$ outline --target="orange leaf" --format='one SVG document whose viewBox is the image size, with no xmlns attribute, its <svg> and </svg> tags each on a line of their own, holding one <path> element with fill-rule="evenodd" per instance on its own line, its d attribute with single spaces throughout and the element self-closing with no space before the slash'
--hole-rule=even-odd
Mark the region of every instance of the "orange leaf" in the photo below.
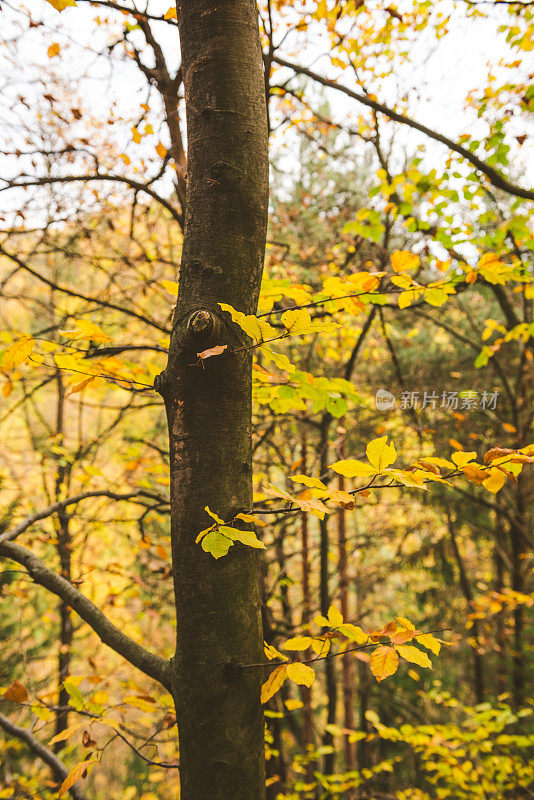
<svg viewBox="0 0 534 800">
<path fill-rule="evenodd" d="M 28 693 L 25 687 L 19 680 L 15 680 L 5 691 L 3 694 L 4 698 L 16 703 L 23 703 L 28 697 Z"/>
<path fill-rule="evenodd" d="M 200 359 L 204 360 L 213 356 L 216 356 L 222 353 L 227 349 L 228 345 L 218 345 L 198 353 L 196 354 Z"/>
</svg>

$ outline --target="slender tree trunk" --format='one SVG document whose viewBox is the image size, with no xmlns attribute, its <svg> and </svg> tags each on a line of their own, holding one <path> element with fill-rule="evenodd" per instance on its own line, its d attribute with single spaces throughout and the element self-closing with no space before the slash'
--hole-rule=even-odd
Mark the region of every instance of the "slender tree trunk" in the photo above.
<svg viewBox="0 0 534 800">
<path fill-rule="evenodd" d="M 328 557 L 329 551 L 328 514 L 320 522 L 320 606 L 322 615 L 326 617 L 330 604 L 329 573 Z M 337 687 L 334 658 L 330 658 L 325 660 L 325 668 L 327 699 L 327 724 L 336 724 Z M 321 477 L 327 472 L 328 464 L 328 455 L 329 433 L 332 417 L 328 414 L 324 415 L 321 426 L 320 463 Z M 325 754 L 323 772 L 328 775 L 333 774 L 335 767 L 335 751 Z M 334 738 L 331 733 L 325 731 L 323 738 L 323 746 L 334 747 Z"/>
<path fill-rule="evenodd" d="M 515 514 L 510 527 L 511 549 L 511 587 L 515 592 L 524 593 L 524 563 L 526 555 L 525 537 L 527 529 L 526 524 L 527 519 L 525 497 L 526 479 L 524 475 L 520 473 L 516 490 L 516 503 Z M 512 680 L 512 692 L 514 705 L 517 709 L 523 704 L 525 689 L 525 667 L 524 644 L 523 638 L 524 634 L 524 603 L 518 603 L 514 610 L 514 638 Z"/>
<path fill-rule="evenodd" d="M 242 335 L 221 312 L 218 302 L 229 303 L 241 312 L 255 313 L 264 258 L 268 199 L 268 168 L 266 111 L 256 6 L 253 0 L 225 0 L 217 5 L 207 0 L 183 0 L 177 3 L 187 115 L 188 173 L 186 216 L 179 293 L 174 317 L 168 365 L 155 384 L 165 400 L 170 438 L 171 493 L 171 534 L 177 625 L 177 647 L 173 665 L 173 690 L 179 728 L 181 800 L 262 800 L 265 796 L 263 717 L 260 701 L 262 670 L 240 666 L 264 661 L 255 552 L 237 543 L 224 558 L 216 560 L 195 543 L 196 534 L 210 524 L 205 505 L 227 521 L 252 507 L 251 426 L 251 357 L 249 351 L 231 352 L 244 344 Z M 229 345 L 225 353 L 200 362 L 196 354 L 219 343 Z"/>
<path fill-rule="evenodd" d="M 70 607 L 63 601 L 59 601 L 60 628 L 58 660 L 58 709 L 56 713 L 54 734 L 58 735 L 68 727 L 68 711 L 69 695 L 63 685 L 63 681 L 70 675 L 73 635 L 72 613 Z M 60 562 L 60 575 L 71 583 L 71 540 L 69 526 L 69 517 L 65 509 L 57 514 L 56 526 L 57 536 L 57 550 Z M 56 431 L 60 445 L 63 434 L 64 422 L 64 409 L 65 391 L 61 373 L 58 369 L 57 376 L 57 392 Z M 55 485 L 55 501 L 60 500 L 64 490 L 64 482 L 67 477 L 67 467 L 58 460 L 57 473 Z M 59 752 L 64 746 L 64 742 L 57 742 L 54 746 L 55 752 Z"/>
<path fill-rule="evenodd" d="M 341 612 L 345 621 L 350 620 L 348 566 L 347 561 L 346 518 L 346 509 L 340 508 L 337 515 L 338 519 L 338 545 L 339 557 L 338 561 L 339 587 Z M 349 729 L 354 729 L 354 708 L 353 687 L 354 679 L 353 658 L 351 654 L 347 653 L 342 656 L 343 705 L 344 713 L 344 726 Z M 349 742 L 349 738 L 345 735 L 344 742 L 346 769 L 351 770 L 356 768 L 356 752 L 355 743 Z M 338 490 L 345 491 L 345 478 L 339 474 L 338 479 Z M 339 451 L 339 457 L 344 459 L 344 448 L 342 444 Z"/>
<path fill-rule="evenodd" d="M 302 607 L 301 624 L 303 628 L 309 624 L 311 615 L 310 572 L 309 553 L 309 524 L 308 515 L 303 513 L 301 519 L 302 580 Z M 312 694 L 312 687 L 302 686 L 301 691 L 303 706 L 303 735 L 302 740 L 304 753 L 314 744 L 313 729 Z M 302 473 L 308 475 L 307 440 L 304 432 L 301 441 Z M 312 782 L 315 764 L 310 760 L 306 766 L 306 782 Z M 311 650 L 306 650 L 305 658 L 311 657 Z"/>
<path fill-rule="evenodd" d="M 496 628 L 495 635 L 498 654 L 496 684 L 497 693 L 500 694 L 506 691 L 508 682 L 506 665 L 507 655 L 506 635 L 505 626 L 505 615 L 504 611 L 500 611 L 496 616 Z M 504 560 L 503 521 L 500 512 L 498 511 L 495 518 L 495 537 L 494 556 L 495 578 L 495 591 L 500 594 L 503 592 L 504 586 L 505 565 Z"/>
<path fill-rule="evenodd" d="M 459 549 L 456 537 L 455 526 L 455 522 L 452 517 L 450 511 L 447 512 L 449 533 L 454 557 L 458 568 L 460 586 L 465 599 L 468 611 L 471 611 L 473 607 L 473 595 L 471 587 Z M 483 702 L 485 690 L 484 683 L 484 667 L 482 655 L 479 651 L 480 645 L 480 631 L 478 620 L 474 619 L 472 628 L 475 645 L 472 651 L 473 655 L 474 687 L 477 703 Z"/>
</svg>

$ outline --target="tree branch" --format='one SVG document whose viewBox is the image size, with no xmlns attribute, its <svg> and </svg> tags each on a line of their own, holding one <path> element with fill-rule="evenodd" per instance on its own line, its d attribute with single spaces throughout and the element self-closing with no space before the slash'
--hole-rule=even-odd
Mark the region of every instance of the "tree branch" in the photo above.
<svg viewBox="0 0 534 800">
<path fill-rule="evenodd" d="M 26 548 L 11 542 L 3 542 L 0 546 L 0 555 L 10 559 L 24 566 L 33 580 L 59 597 L 73 609 L 93 630 L 104 644 L 108 646 L 142 672 L 160 683 L 169 691 L 171 690 L 170 662 L 148 651 L 117 628 L 96 606 L 68 581 L 50 569 Z"/>
<path fill-rule="evenodd" d="M 332 80 L 323 77 L 305 67 L 287 61 L 275 55 L 272 60 L 281 66 L 292 69 L 295 73 L 305 75 L 324 86 L 341 92 L 363 104 L 385 115 L 395 121 L 408 126 L 443 144 L 464 158 L 487 177 L 493 186 L 512 195 L 534 201 L 534 190 L 524 189 L 511 183 L 498 171 L 479 158 L 464 147 L 445 136 L 390 108 Z"/>
<path fill-rule="evenodd" d="M 168 502 L 162 497 L 154 493 L 148 492 L 144 490 L 138 490 L 127 493 L 118 493 L 107 490 L 95 490 L 81 493 L 57 502 L 27 517 L 16 526 L 0 535 L 0 544 L 7 541 L 12 541 L 36 522 L 51 516 L 55 513 L 63 510 L 68 506 L 76 504 L 85 499 L 96 497 L 106 497 L 117 501 L 124 500 L 132 500 L 143 497 L 156 500 L 160 503 L 163 501 Z"/>
<path fill-rule="evenodd" d="M 144 183 L 139 182 L 127 177 L 114 174 L 102 174 L 98 173 L 94 175 L 76 175 L 41 177 L 31 180 L 19 181 L 17 178 L 11 181 L 1 178 L 7 184 L 0 189 L 0 191 L 5 191 L 16 188 L 22 188 L 43 186 L 47 186 L 59 183 L 69 183 L 80 182 L 85 183 L 97 181 L 107 181 L 125 184 L 137 192 L 143 192 L 162 205 L 181 226 L 183 221 L 181 213 L 170 203 L 153 190 L 150 185 L 157 179 L 155 178 Z"/>
<path fill-rule="evenodd" d="M 105 300 L 98 297 L 93 297 L 80 293 L 57 284 L 40 273 L 14 254 L 7 251 L 0 244 L 0 254 L 10 259 L 20 267 L 53 289 L 60 292 L 76 298 L 108 308 L 112 309 L 136 318 L 145 323 L 165 333 L 169 334 L 170 330 L 151 319 L 130 309 Z"/>
</svg>

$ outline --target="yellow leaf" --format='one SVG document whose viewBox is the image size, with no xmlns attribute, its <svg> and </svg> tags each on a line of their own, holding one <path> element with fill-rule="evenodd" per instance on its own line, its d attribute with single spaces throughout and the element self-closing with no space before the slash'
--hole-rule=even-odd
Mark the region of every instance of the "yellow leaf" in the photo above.
<svg viewBox="0 0 534 800">
<path fill-rule="evenodd" d="M 326 639 L 313 639 L 312 644 L 312 648 L 316 655 L 323 657 L 329 653 L 330 647 L 330 640 Z"/>
<path fill-rule="evenodd" d="M 48 47 L 47 54 L 49 58 L 51 58 L 55 57 L 59 54 L 60 50 L 60 45 L 57 43 L 53 43 Z"/>
<path fill-rule="evenodd" d="M 165 12 L 164 16 L 164 20 L 177 19 L 176 7 L 172 6 Z"/>
<path fill-rule="evenodd" d="M 337 627 L 343 624 L 344 621 L 341 613 L 333 603 L 329 608 L 327 613 L 329 623 L 333 627 Z"/>
<path fill-rule="evenodd" d="M 97 762 L 97 760 L 92 760 L 90 761 L 84 761 L 77 764 L 72 768 L 63 782 L 58 792 L 58 798 L 62 797 L 80 778 L 85 776 L 89 768 Z"/>
<path fill-rule="evenodd" d="M 321 500 L 311 497 L 304 497 L 302 496 L 293 498 L 293 502 L 300 507 L 302 511 L 311 513 L 313 515 L 322 520 L 328 511 L 328 509 Z"/>
<path fill-rule="evenodd" d="M 416 631 L 415 627 L 412 622 L 408 620 L 408 619 L 401 616 L 397 616 L 396 619 L 399 624 L 400 625 L 405 629 L 411 631 Z"/>
<path fill-rule="evenodd" d="M 442 306 L 447 300 L 447 292 L 440 288 L 428 288 L 424 293 L 424 300 L 429 304 L 438 307 Z"/>
<path fill-rule="evenodd" d="M 141 141 L 141 135 L 137 128 L 134 125 L 132 128 L 132 135 L 134 143 L 139 144 Z"/>
<path fill-rule="evenodd" d="M 287 660 L 287 656 L 286 656 L 276 649 L 275 647 L 264 642 L 264 652 L 266 656 L 269 660 L 278 659 L 283 661 Z"/>
<path fill-rule="evenodd" d="M 47 0 L 49 4 L 53 6 L 58 12 L 62 12 L 66 8 L 70 6 L 76 6 L 75 0 Z"/>
<path fill-rule="evenodd" d="M 59 332 L 63 335 L 67 336 L 71 339 L 79 340 L 82 339 L 88 339 L 94 342 L 107 342 L 111 341 L 111 338 L 103 332 L 101 328 L 90 320 L 82 319 L 75 320 L 75 330 L 60 330 Z"/>
<path fill-rule="evenodd" d="M 11 394 L 13 390 L 13 386 L 12 382 L 8 380 L 3 384 L 2 389 L 2 395 L 6 398 L 8 398 Z"/>
<path fill-rule="evenodd" d="M 273 361 L 278 368 L 289 372 L 293 372 L 297 369 L 289 360 L 289 358 L 285 355 L 272 350 L 266 347 L 262 347 L 262 352 L 266 363 Z"/>
<path fill-rule="evenodd" d="M 474 460 L 477 456 L 477 452 L 469 452 L 459 451 L 461 452 L 456 452 L 451 455 L 451 458 L 455 465 L 460 468 L 464 467 L 466 464 Z"/>
<path fill-rule="evenodd" d="M 416 635 L 416 641 L 423 646 L 438 656 L 441 648 L 441 643 L 431 634 L 427 634 Z"/>
<path fill-rule="evenodd" d="M 221 519 L 218 515 L 211 511 L 209 507 L 205 505 L 205 510 L 208 515 L 218 523 L 222 525 L 224 525 L 224 520 Z"/>
<path fill-rule="evenodd" d="M 391 277 L 391 283 L 394 285 L 404 289 L 408 289 L 412 285 L 413 281 L 411 277 L 406 275 L 396 275 Z"/>
<path fill-rule="evenodd" d="M 315 673 L 312 668 L 304 664 L 298 662 L 287 664 L 287 677 L 294 682 L 300 685 L 304 685 L 310 688 L 315 679 Z"/>
<path fill-rule="evenodd" d="M 297 483 L 301 483 L 308 487 L 312 488 L 316 488 L 321 490 L 326 491 L 328 487 L 321 481 L 317 478 L 309 477 L 304 475 L 300 475 L 291 476 L 291 480 Z"/>
<path fill-rule="evenodd" d="M 421 292 L 420 290 L 407 290 L 400 293 L 398 297 L 398 305 L 401 310 L 408 307 L 416 300 L 417 300 Z"/>
<path fill-rule="evenodd" d="M 424 668 L 432 668 L 432 664 L 427 654 L 412 645 L 397 645 L 396 648 L 400 656 L 401 656 L 406 660 L 410 662 L 415 663 Z"/>
<path fill-rule="evenodd" d="M 339 626 L 339 632 L 346 636 L 349 639 L 359 645 L 367 643 L 369 636 L 358 626 L 356 626 L 351 623 L 344 623 Z"/>
<path fill-rule="evenodd" d="M 455 465 L 449 461 L 443 458 L 430 456 L 425 456 L 423 460 L 416 463 L 423 464 L 427 463 L 441 467 L 445 469 L 454 469 Z"/>
<path fill-rule="evenodd" d="M 301 636 L 303 637 L 295 637 L 288 640 L 283 644 L 283 649 L 294 651 L 303 651 L 309 648 L 312 642 L 312 637 Z"/>
<path fill-rule="evenodd" d="M 330 468 L 334 470 L 337 473 L 347 478 L 362 477 L 369 477 L 376 474 L 377 470 L 368 464 L 354 459 L 345 459 L 330 465 Z"/>
<path fill-rule="evenodd" d="M 419 256 L 411 253 L 408 251 L 396 251 L 391 254 L 391 264 L 394 272 L 398 273 L 417 267 L 420 261 Z"/>
<path fill-rule="evenodd" d="M 78 372 L 82 371 L 80 363 L 75 357 L 69 354 L 60 353 L 54 355 L 54 359 L 58 367 L 62 369 Z"/>
<path fill-rule="evenodd" d="M 53 737 L 49 742 L 50 746 L 58 742 L 67 740 L 78 730 L 87 723 L 85 721 L 80 723 L 73 725 L 65 729 Z"/>
<path fill-rule="evenodd" d="M 258 344 L 270 338 L 275 338 L 278 332 L 268 323 L 263 320 L 258 318 L 253 315 L 247 315 L 238 311 L 228 304 L 220 303 L 219 304 L 223 311 L 227 311 L 231 316 L 232 320 L 251 338 Z"/>
<path fill-rule="evenodd" d="M 492 468 L 486 472 L 487 477 L 481 484 L 490 492 L 496 494 L 504 486 L 506 479 L 504 472 L 500 469 L 496 468 Z"/>
<path fill-rule="evenodd" d="M 66 394 L 66 396 L 70 396 L 73 394 L 81 392 L 85 388 L 90 384 L 96 381 L 95 377 L 91 376 L 91 377 L 86 378 L 82 381 L 73 385 Z"/>
<path fill-rule="evenodd" d="M 143 698 L 133 695 L 124 698 L 122 702 L 138 708 L 144 712 L 149 713 L 154 713 L 155 709 L 154 704 L 149 702 Z"/>
<path fill-rule="evenodd" d="M 301 700 L 291 699 L 286 700 L 285 702 L 286 708 L 290 711 L 291 711 L 302 708 L 303 704 Z"/>
<path fill-rule="evenodd" d="M 2 368 L 4 371 L 8 371 L 18 366 L 26 360 L 32 352 L 34 344 L 34 339 L 27 337 L 25 337 L 13 343 L 4 351 L 2 361 Z"/>
<path fill-rule="evenodd" d="M 166 157 L 167 151 L 167 150 L 165 146 L 160 141 L 156 146 L 156 151 L 158 155 L 162 158 Z"/>
<path fill-rule="evenodd" d="M 264 704 L 279 690 L 284 682 L 287 675 L 287 665 L 281 665 L 274 670 L 262 686 L 261 693 L 261 703 Z"/>
<path fill-rule="evenodd" d="M 16 680 L 4 691 L 3 696 L 4 698 L 13 702 L 20 704 L 24 702 L 28 699 L 28 694 L 26 689 L 22 683 L 18 680 Z"/>
<path fill-rule="evenodd" d="M 265 527 L 267 523 L 255 516 L 250 514 L 238 513 L 235 517 L 235 519 L 239 519 L 247 523 L 251 523 L 261 527 Z"/>
<path fill-rule="evenodd" d="M 366 452 L 368 460 L 375 468 L 378 474 L 395 462 L 397 455 L 393 444 L 387 445 L 387 436 L 383 436 L 372 441 L 367 445 Z"/>
<path fill-rule="evenodd" d="M 307 309 L 296 309 L 294 310 L 289 310 L 282 314 L 281 321 L 289 332 L 294 335 L 305 333 L 310 330 L 312 323 L 310 314 Z"/>
<path fill-rule="evenodd" d="M 253 531 L 241 530 L 227 526 L 219 526 L 219 532 L 233 541 L 237 541 L 247 546 L 257 549 L 266 549 L 265 544 L 259 540 Z"/>
<path fill-rule="evenodd" d="M 370 668 L 372 673 L 379 682 L 392 675 L 397 671 L 399 660 L 399 656 L 395 649 L 391 647 L 380 646 L 370 655 Z"/>
<path fill-rule="evenodd" d="M 178 294 L 178 288 L 179 284 L 177 282 L 168 280 L 162 280 L 161 285 L 171 294 L 177 296 Z"/>
</svg>

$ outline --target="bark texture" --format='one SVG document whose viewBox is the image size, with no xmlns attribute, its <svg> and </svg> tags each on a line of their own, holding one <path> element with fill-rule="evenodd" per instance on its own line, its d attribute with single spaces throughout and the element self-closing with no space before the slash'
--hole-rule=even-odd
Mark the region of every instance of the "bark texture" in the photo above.
<svg viewBox="0 0 534 800">
<path fill-rule="evenodd" d="M 187 116 L 188 157 L 186 216 L 179 293 L 173 323 L 168 365 L 156 384 L 166 403 L 170 438 L 172 547 L 177 623 L 177 647 L 173 665 L 173 688 L 179 729 L 181 800 L 260 800 L 265 797 L 263 717 L 260 701 L 261 669 L 240 669 L 240 665 L 264 661 L 255 552 L 237 543 L 224 558 L 216 560 L 195 543 L 197 533 L 212 523 L 203 508 L 207 505 L 226 521 L 252 506 L 251 425 L 251 357 L 248 351 L 233 352 L 246 343 L 217 303 L 228 303 L 241 312 L 253 313 L 256 309 L 264 257 L 268 200 L 268 169 L 266 110 L 256 7 L 252 0 L 184 0 L 177 4 Z M 201 361 L 196 354 L 217 344 L 228 344 L 226 353 Z"/>
</svg>

